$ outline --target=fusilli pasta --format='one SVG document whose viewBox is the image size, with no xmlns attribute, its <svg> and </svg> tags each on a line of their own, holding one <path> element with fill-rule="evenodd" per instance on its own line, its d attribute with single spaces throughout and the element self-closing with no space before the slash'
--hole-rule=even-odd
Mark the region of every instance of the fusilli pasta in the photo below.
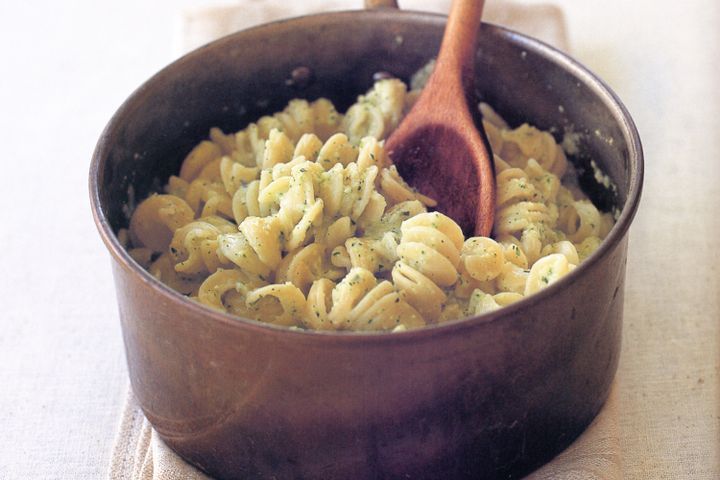
<svg viewBox="0 0 720 480">
<path fill-rule="evenodd" d="M 272 324 L 323 330 L 402 330 L 496 310 L 545 288 L 569 273 L 597 248 L 614 223 L 610 214 L 600 212 L 574 185 L 574 170 L 552 135 L 527 124 L 512 129 L 489 105 L 480 104 L 484 126 L 495 155 L 497 190 L 494 238 L 466 237 L 455 221 L 439 212 L 427 211 L 437 203 L 407 185 L 385 154 L 382 140 L 394 129 L 417 96 L 417 87 L 408 93 L 406 85 L 395 78 L 378 82 L 342 115 L 329 100 L 292 100 L 283 111 L 265 116 L 236 133 L 227 134 L 216 128 L 186 156 L 177 176 L 170 177 L 163 193 L 148 196 L 134 211 L 125 237 L 132 246 L 130 254 L 162 282 L 213 309 Z"/>
</svg>

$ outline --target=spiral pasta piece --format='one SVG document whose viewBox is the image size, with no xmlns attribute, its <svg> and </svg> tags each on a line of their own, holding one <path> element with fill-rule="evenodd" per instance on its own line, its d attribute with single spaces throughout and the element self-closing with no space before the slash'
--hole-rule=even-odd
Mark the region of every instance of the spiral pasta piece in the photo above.
<svg viewBox="0 0 720 480">
<path fill-rule="evenodd" d="M 498 243 L 503 247 L 503 255 L 506 261 L 522 269 L 527 269 L 530 263 L 523 249 L 521 242 L 515 237 L 511 235 L 503 235 L 498 237 Z"/>
<path fill-rule="evenodd" d="M 426 318 L 432 321 L 437 320 L 440 315 L 442 307 L 448 297 L 439 286 L 419 271 L 403 262 L 396 262 L 392 270 L 392 276 L 393 282 L 397 289 L 401 291 L 409 304 L 413 306 L 416 310 L 421 311 Z"/>
<path fill-rule="evenodd" d="M 466 311 L 469 316 L 478 315 L 496 310 L 497 310 L 501 307 L 496 301 L 493 295 L 484 292 L 480 289 L 475 289 L 470 297 Z"/>
<path fill-rule="evenodd" d="M 246 299 L 246 304 L 253 317 L 275 325 L 290 326 L 300 326 L 306 309 L 306 299 L 302 292 L 294 285 L 289 282 L 281 284 L 271 284 L 248 292 Z"/>
<path fill-rule="evenodd" d="M 312 111 L 314 123 L 314 127 L 313 132 L 319 137 L 321 141 L 327 140 L 331 136 L 339 131 L 343 116 L 339 114 L 332 103 L 328 100 L 324 98 L 320 98 L 310 104 Z"/>
<path fill-rule="evenodd" d="M 469 299 L 468 304 L 465 314 L 469 316 L 478 315 L 485 313 L 494 311 L 523 299 L 523 295 L 515 292 L 502 292 L 494 294 L 487 293 L 481 289 L 475 289 Z"/>
<path fill-rule="evenodd" d="M 536 195 L 532 200 L 540 199 L 546 203 L 555 203 L 561 185 L 560 178 L 555 174 L 544 169 L 534 158 L 528 160 L 527 165 L 524 171 L 529 179 L 534 188 Z"/>
<path fill-rule="evenodd" d="M 335 250 L 342 255 L 347 254 L 347 263 L 337 263 L 348 268 L 361 267 L 376 274 L 382 272 L 390 270 L 397 257 L 395 250 L 397 243 L 388 248 L 384 238 L 378 239 L 352 237 L 345 242 L 344 249 Z"/>
<path fill-rule="evenodd" d="M 402 116 L 404 110 L 407 87 L 402 81 L 395 79 L 384 79 L 375 83 L 373 87 L 367 94 L 359 96 L 358 100 L 348 111 L 343 120 L 342 127 L 349 137 L 352 144 L 358 144 L 363 137 L 371 136 L 377 138 L 384 138 L 391 131 L 396 128 Z"/>
<path fill-rule="evenodd" d="M 563 239 L 562 241 L 548 245 L 544 248 L 541 255 L 544 257 L 554 253 L 558 253 L 564 255 L 570 264 L 578 265 L 580 262 L 580 258 L 577 249 L 573 243 Z"/>
<path fill-rule="evenodd" d="M 219 166 L 221 180 L 228 195 L 233 196 L 241 186 L 246 185 L 256 179 L 259 174 L 259 167 L 249 167 L 235 161 L 230 156 L 222 156 Z"/>
<path fill-rule="evenodd" d="M 366 235 L 372 238 L 378 238 L 382 237 L 387 233 L 392 233 L 396 235 L 399 242 L 402 222 L 419 214 L 427 212 L 427 210 L 421 202 L 416 200 L 412 200 L 396 204 L 386 210 L 378 222 L 370 226 L 365 230 Z"/>
<path fill-rule="evenodd" d="M 148 269 L 149 273 L 162 282 L 171 288 L 183 294 L 188 295 L 195 293 L 202 282 L 202 278 L 186 276 L 179 272 L 175 268 L 175 259 L 168 253 L 164 253 L 153 262 L 152 262 Z"/>
<path fill-rule="evenodd" d="M 460 253 L 463 243 L 464 237 L 460 228 L 452 219 L 438 212 L 430 212 L 417 215 L 403 222 L 401 226 L 402 239 L 397 249 L 400 260 L 418 271 L 440 286 L 449 286 L 456 282 L 457 276 L 457 267 L 460 260 Z"/>
<path fill-rule="evenodd" d="M 250 272 L 266 279 L 270 277 L 272 269 L 260 259 L 258 255 L 243 233 L 240 232 L 222 235 L 218 239 L 219 256 L 237 266 L 244 271 Z"/>
<path fill-rule="evenodd" d="M 354 236 L 356 232 L 356 223 L 351 220 L 349 216 L 343 216 L 332 222 L 326 222 L 315 230 L 315 241 L 324 245 L 331 251 L 337 247 L 344 244 L 346 240 Z"/>
<path fill-rule="evenodd" d="M 303 135 L 296 144 L 293 154 L 293 158 L 303 157 L 305 159 L 312 162 L 316 161 L 322 147 L 323 143 L 317 135 L 310 133 Z"/>
<path fill-rule="evenodd" d="M 602 220 L 601 215 L 597 208 L 588 200 L 579 200 L 573 202 L 570 207 L 565 209 L 564 223 L 560 227 L 566 234 L 568 239 L 576 243 L 580 243 L 586 238 L 592 236 L 599 236 L 602 228 Z"/>
<path fill-rule="evenodd" d="M 519 294 L 524 294 L 526 285 L 528 278 L 529 271 L 509 262 L 505 262 L 503 269 L 495 280 L 498 291 L 511 292 Z"/>
<path fill-rule="evenodd" d="M 551 134 L 526 124 L 524 124 L 517 128 L 510 130 L 500 130 L 503 141 L 502 148 L 499 152 L 500 156 L 514 167 L 526 168 L 528 159 L 533 158 L 546 170 L 551 172 L 560 177 L 565 173 L 567 166 L 567 160 L 562 149 L 555 141 Z"/>
<path fill-rule="evenodd" d="M 210 129 L 209 134 L 210 139 L 213 143 L 219 147 L 221 152 L 223 156 L 231 155 L 235 148 L 235 136 L 231 134 L 225 134 L 220 128 L 214 127 Z"/>
<path fill-rule="evenodd" d="M 350 107 L 343 120 L 343 129 L 349 136 L 352 142 L 359 143 L 360 139 L 366 136 L 372 136 L 380 139 L 386 127 L 382 112 L 377 106 L 369 103 L 358 103 Z"/>
<path fill-rule="evenodd" d="M 399 258 L 391 274 L 396 286 L 403 293 L 409 304 L 426 315 L 432 321 L 440 316 L 440 309 L 446 298 L 441 288 L 455 284 L 458 278 L 458 268 L 460 261 L 460 253 L 464 238 L 460 227 L 448 217 L 438 212 L 421 213 L 402 222 L 401 227 L 401 240 L 396 249 Z"/>
<path fill-rule="evenodd" d="M 249 291 L 259 288 L 266 284 L 259 277 L 251 275 L 237 268 L 228 269 L 220 268 L 205 279 L 199 288 L 197 298 L 199 302 L 217 310 L 245 317 L 252 318 L 252 310 L 246 306 L 246 298 Z"/>
<path fill-rule="evenodd" d="M 168 179 L 168 183 L 165 187 L 164 190 L 166 194 L 182 198 L 185 198 L 190 184 L 186 181 L 177 176 L 173 175 Z"/>
<path fill-rule="evenodd" d="M 603 239 L 593 236 L 585 238 L 581 243 L 575 245 L 578 256 L 580 261 L 584 260 L 594 252 L 599 246 Z"/>
<path fill-rule="evenodd" d="M 254 250 L 260 260 L 272 270 L 277 267 L 282 257 L 281 251 L 280 232 L 280 224 L 276 217 L 247 217 L 239 226 L 240 232 L 244 235 L 252 249 Z"/>
<path fill-rule="evenodd" d="M 203 169 L 209 164 L 222 156 L 222 151 L 219 146 L 212 142 L 207 140 L 199 143 L 186 157 L 182 163 L 179 175 L 179 177 L 188 182 L 190 182 L 199 176 Z"/>
<path fill-rule="evenodd" d="M 282 131 L 274 128 L 270 130 L 264 146 L 262 165 L 262 169 L 267 169 L 279 164 L 284 164 L 292 160 L 295 147 L 288 136 Z"/>
<path fill-rule="evenodd" d="M 303 134 L 311 132 L 313 128 L 314 118 L 310 106 L 307 101 L 296 99 L 290 101 L 284 110 L 271 116 L 264 116 L 257 122 L 261 132 L 274 130 L 281 131 L 295 143 Z"/>
<path fill-rule="evenodd" d="M 235 133 L 235 147 L 231 154 L 233 160 L 249 167 L 253 167 L 262 166 L 262 163 L 265 150 L 265 143 L 266 137 L 262 137 L 260 130 L 256 123 L 251 123 L 244 129 Z"/>
<path fill-rule="evenodd" d="M 337 132 L 342 118 L 335 109 L 331 102 L 323 97 L 311 103 L 301 99 L 295 99 L 290 101 L 285 109 L 270 116 L 264 116 L 257 122 L 260 135 L 265 138 L 267 133 L 274 129 L 285 132 L 292 142 L 297 142 L 303 134 L 314 132 L 324 139 Z"/>
<path fill-rule="evenodd" d="M 360 142 L 358 155 L 357 158 L 357 164 L 360 169 L 365 169 L 374 166 L 381 168 L 389 166 L 390 161 L 384 149 L 384 142 L 379 141 L 373 137 L 363 137 Z"/>
<path fill-rule="evenodd" d="M 499 172 L 496 177 L 496 206 L 501 207 L 509 203 L 513 203 L 523 201 L 530 201 L 537 200 L 539 196 L 534 184 L 530 182 L 525 171 L 519 168 L 512 167 Z"/>
<path fill-rule="evenodd" d="M 234 225 L 219 217 L 207 217 L 191 222 L 176 230 L 169 247 L 170 253 L 175 263 L 175 269 L 178 273 L 188 276 L 195 276 L 214 272 L 223 262 L 217 253 L 218 247 L 218 238 L 221 234 L 234 231 Z"/>
<path fill-rule="evenodd" d="M 494 293 L 496 289 L 494 280 L 488 281 L 481 281 L 471 276 L 464 264 L 465 263 L 461 261 L 458 268 L 458 279 L 451 292 L 452 296 L 457 300 L 468 300 L 475 289 L 480 289 L 487 293 Z"/>
<path fill-rule="evenodd" d="M 495 225 L 495 232 L 500 235 L 507 234 L 517 234 L 529 228 L 545 229 L 545 225 L 552 226 L 555 222 L 552 210 L 543 203 L 539 202 L 532 202 L 522 201 L 497 210 Z"/>
<path fill-rule="evenodd" d="M 461 258 L 465 269 L 471 277 L 479 281 L 490 281 L 497 277 L 501 272 L 505 262 L 505 258 L 502 246 L 492 239 L 485 237 L 472 237 L 464 241 L 461 253 Z"/>
<path fill-rule="evenodd" d="M 171 195 L 158 194 L 149 197 L 141 202 L 134 211 L 129 227 L 129 236 L 134 246 L 144 246 L 158 252 L 166 250 L 173 236 L 174 231 L 193 220 L 195 214 L 192 208 L 181 198 Z"/>
<path fill-rule="evenodd" d="M 196 213 L 200 217 L 219 215 L 229 218 L 233 218 L 232 204 L 232 200 L 226 191 L 224 185 L 219 182 L 215 182 L 202 178 L 197 178 L 190 183 L 186 193 L 185 199 L 190 206 Z"/>
<path fill-rule="evenodd" d="M 387 210 L 380 220 L 371 224 L 364 232 L 364 236 L 348 238 L 343 245 L 335 248 L 332 252 L 332 264 L 349 269 L 356 267 L 362 267 L 375 273 L 384 272 L 398 260 L 397 247 L 401 237 L 400 229 L 403 221 L 420 213 L 426 212 L 424 207 L 419 201 L 408 201 L 394 206 Z"/>
<path fill-rule="evenodd" d="M 383 168 L 381 172 L 380 181 L 380 190 L 384 197 L 388 200 L 391 205 L 407 201 L 417 200 L 427 206 L 432 207 L 437 205 L 436 201 L 416 191 L 405 182 L 399 174 L 395 166 L 393 164 L 388 168 Z"/>
<path fill-rule="evenodd" d="M 276 271 L 275 280 L 279 283 L 290 282 L 306 294 L 309 290 L 310 286 L 317 280 L 325 278 L 336 280 L 342 277 L 345 272 L 341 269 L 336 268 L 329 262 L 325 253 L 326 247 L 318 243 L 314 243 L 298 249 L 285 256 L 281 261 Z"/>
<path fill-rule="evenodd" d="M 373 223 L 379 220 L 385 206 L 384 198 L 375 195 L 375 181 L 378 172 L 377 167 L 373 166 L 362 170 L 354 162 L 345 167 L 338 164 L 326 172 L 322 173 L 316 194 L 324 203 L 324 217 L 329 218 L 334 218 L 346 216 L 357 222 L 370 206 L 372 215 L 364 217 L 364 224 Z"/>
<path fill-rule="evenodd" d="M 337 165 L 346 166 L 357 158 L 358 154 L 357 147 L 351 144 L 345 134 L 341 133 L 337 133 L 328 139 L 321 148 L 318 153 L 317 163 L 321 165 L 325 170 L 329 170 Z"/>
<path fill-rule="evenodd" d="M 271 274 L 277 267 L 282 259 L 281 228 L 279 221 L 275 216 L 268 217 L 247 217 L 239 226 L 240 231 L 236 233 L 227 233 L 218 237 L 218 248 L 221 258 L 231 262 L 245 271 L 258 275 L 264 278 L 269 278 Z"/>
<path fill-rule="evenodd" d="M 311 328 L 321 329 L 384 330 L 392 330 L 399 327 L 415 328 L 425 324 L 422 316 L 402 298 L 401 294 L 387 281 L 378 282 L 373 273 L 361 268 L 354 268 L 336 285 L 326 278 L 313 283 L 308 296 L 306 321 Z"/>
<path fill-rule="evenodd" d="M 536 292 L 554 283 L 572 270 L 575 266 L 569 263 L 565 255 L 557 253 L 551 254 L 538 260 L 532 267 L 528 275 L 524 291 L 524 295 L 528 295 Z"/>
</svg>

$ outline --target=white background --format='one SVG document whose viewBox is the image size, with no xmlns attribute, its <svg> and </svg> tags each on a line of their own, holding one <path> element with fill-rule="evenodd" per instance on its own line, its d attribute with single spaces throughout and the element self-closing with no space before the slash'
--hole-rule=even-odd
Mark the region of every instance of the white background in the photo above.
<svg viewBox="0 0 720 480">
<path fill-rule="evenodd" d="M 177 28 L 181 9 L 212 4 L 202 0 L 48 1 L 26 2 L 3 0 L 0 4 L 0 230 L 0 478 L 101 478 L 106 472 L 127 382 L 109 258 L 93 224 L 88 202 L 87 171 L 95 142 L 114 110 L 141 82 L 177 56 Z M 632 231 L 627 295 L 628 311 L 637 312 L 626 319 L 623 354 L 619 374 L 625 467 L 628 478 L 643 478 L 653 468 L 662 473 L 652 478 L 716 478 L 720 475 L 719 446 L 718 346 L 719 286 L 716 256 L 720 225 L 716 214 L 720 204 L 718 135 L 720 125 L 720 8 L 715 0 L 669 1 L 557 1 L 567 13 L 573 54 L 613 86 L 636 120 L 644 143 L 647 165 L 646 188 L 642 206 Z M 660 413 L 650 399 L 661 395 L 669 406 Z"/>
</svg>

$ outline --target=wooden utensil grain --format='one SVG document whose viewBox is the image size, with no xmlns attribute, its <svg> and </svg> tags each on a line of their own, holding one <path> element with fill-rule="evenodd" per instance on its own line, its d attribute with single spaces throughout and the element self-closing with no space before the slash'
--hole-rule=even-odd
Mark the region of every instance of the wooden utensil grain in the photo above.
<svg viewBox="0 0 720 480">
<path fill-rule="evenodd" d="M 452 5 L 434 70 L 415 105 L 386 143 L 387 151 L 403 177 L 420 192 L 437 200 L 437 209 L 457 221 L 466 234 L 489 236 L 493 226 L 495 202 L 495 182 L 492 155 L 480 131 L 482 127 L 474 121 L 471 107 L 474 103 L 471 99 L 473 72 L 477 36 L 484 4 L 484 0 L 455 0 Z"/>
</svg>

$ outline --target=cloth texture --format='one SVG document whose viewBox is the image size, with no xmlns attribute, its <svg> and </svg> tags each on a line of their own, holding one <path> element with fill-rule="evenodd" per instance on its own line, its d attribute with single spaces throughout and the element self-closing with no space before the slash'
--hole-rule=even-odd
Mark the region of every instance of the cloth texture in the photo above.
<svg viewBox="0 0 720 480">
<path fill-rule="evenodd" d="M 199 480 L 210 478 L 182 460 L 161 440 L 142 413 L 130 391 L 123 412 L 110 467 L 109 478 L 113 480 L 127 479 L 138 480 Z M 190 10 L 183 14 L 176 46 L 181 53 L 194 49 L 220 37 L 254 25 L 278 19 L 313 13 L 347 9 L 347 2 L 328 0 L 285 3 L 269 0 L 245 0 L 236 4 Z M 528 476 L 526 480 L 622 479 L 619 426 L 617 407 L 617 386 L 614 386 L 604 408 L 586 431 L 569 447 L 552 461 Z M 569 51 L 567 32 L 563 11 L 553 4 L 523 4 L 519 2 L 492 0 L 487 2 L 483 17 L 484 21 L 500 24 L 540 39 L 561 50 Z M 447 13 L 450 4 L 449 0 L 401 2 L 401 8 Z"/>
</svg>

